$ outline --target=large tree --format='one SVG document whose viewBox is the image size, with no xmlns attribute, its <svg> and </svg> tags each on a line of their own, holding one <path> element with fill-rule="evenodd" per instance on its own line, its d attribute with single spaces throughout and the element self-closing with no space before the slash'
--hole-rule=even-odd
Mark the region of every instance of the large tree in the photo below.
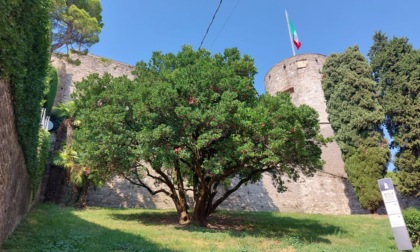
<svg viewBox="0 0 420 252">
<path fill-rule="evenodd" d="M 381 89 L 381 94 L 380 101 L 385 111 L 386 116 L 385 120 L 385 124 L 388 131 L 393 140 L 390 147 L 398 149 L 395 161 L 395 165 L 398 179 L 397 184 L 399 190 L 403 195 L 420 197 L 420 87 L 420 51 L 413 49 L 407 38 L 397 38 L 389 39 L 384 33 L 378 32 L 373 36 L 374 43 L 369 52 L 369 55 L 375 78 Z"/>
<path fill-rule="evenodd" d="M 124 77 L 119 78 L 91 76 L 86 80 L 78 84 L 75 99 L 77 109 L 76 118 L 82 121 L 74 133 L 73 147 L 80 155 L 80 162 L 90 168 L 92 179 L 103 180 L 113 174 L 122 174 L 133 183 L 146 188 L 152 194 L 163 193 L 172 198 L 179 215 L 179 222 L 185 224 L 192 220 L 206 226 L 210 214 L 225 200 L 242 185 L 260 180 L 263 173 L 271 174 L 279 190 L 285 190 L 282 180 L 283 174 L 295 179 L 301 174 L 312 174 L 322 166 L 320 146 L 324 140 L 319 133 L 317 114 L 313 109 L 305 105 L 294 107 L 288 94 L 258 96 L 253 86 L 253 79 L 256 72 L 252 59 L 248 56 L 241 56 L 237 49 L 228 49 L 222 54 L 211 55 L 205 50 L 194 51 L 191 47 L 186 46 L 177 54 L 154 53 L 149 63 L 141 62 L 136 65 L 136 79 L 131 81 Z M 153 179 L 159 187 L 155 190 L 145 183 L 146 179 Z M 192 191 L 193 206 L 188 206 L 187 191 Z"/>
<path fill-rule="evenodd" d="M 103 26 L 101 13 L 102 11 L 100 0 L 52 0 L 52 5 L 50 13 L 52 23 L 51 36 L 52 43 L 51 50 L 53 52 L 64 46 L 76 46 L 79 51 L 83 48 L 87 48 L 96 43 L 99 42 L 99 34 L 101 31 Z"/>
<path fill-rule="evenodd" d="M 349 180 L 355 189 L 356 194 L 362 206 L 374 213 L 380 206 L 382 198 L 377 187 L 377 179 L 381 179 L 385 174 L 389 156 L 388 145 L 382 134 L 380 126 L 384 119 L 383 110 L 378 101 L 377 85 L 372 78 L 372 70 L 367 61 L 361 54 L 357 46 L 348 48 L 344 53 L 331 55 L 326 61 L 323 68 L 323 79 L 322 83 L 327 102 L 327 110 L 332 127 L 335 133 L 335 137 L 342 151 L 346 170 Z"/>
</svg>

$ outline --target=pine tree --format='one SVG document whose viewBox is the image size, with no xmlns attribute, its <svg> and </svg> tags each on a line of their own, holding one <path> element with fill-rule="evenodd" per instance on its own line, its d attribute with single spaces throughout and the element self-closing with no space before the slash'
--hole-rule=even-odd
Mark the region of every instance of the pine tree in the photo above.
<svg viewBox="0 0 420 252">
<path fill-rule="evenodd" d="M 76 46 L 79 52 L 83 48 L 87 48 L 94 44 L 99 42 L 99 34 L 102 30 L 103 25 L 102 20 L 102 9 L 100 0 L 51 0 L 52 5 L 50 13 L 51 25 L 52 23 L 51 36 L 52 42 L 51 51 L 55 52 L 63 46 Z"/>
</svg>

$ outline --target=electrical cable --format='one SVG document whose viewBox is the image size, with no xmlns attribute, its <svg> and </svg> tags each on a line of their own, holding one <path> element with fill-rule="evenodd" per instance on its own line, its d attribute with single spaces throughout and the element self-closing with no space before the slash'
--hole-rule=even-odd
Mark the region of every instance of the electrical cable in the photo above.
<svg viewBox="0 0 420 252">
<path fill-rule="evenodd" d="M 202 40 L 198 49 L 201 49 L 201 47 L 203 44 L 206 37 L 209 32 L 211 26 L 214 21 L 217 14 L 221 6 L 223 0 L 220 0 L 219 4 L 216 10 L 210 23 Z"/>
<path fill-rule="evenodd" d="M 239 0 L 237 0 L 237 1 L 234 7 L 225 21 L 222 27 L 214 40 L 211 45 L 210 47 L 211 49 L 222 32 L 229 20 L 233 13 L 237 7 L 239 2 Z"/>
</svg>

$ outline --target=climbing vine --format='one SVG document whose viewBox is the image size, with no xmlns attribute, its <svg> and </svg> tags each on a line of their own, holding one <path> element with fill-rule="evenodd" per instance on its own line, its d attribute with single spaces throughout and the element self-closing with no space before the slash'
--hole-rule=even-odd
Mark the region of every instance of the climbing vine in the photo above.
<svg viewBox="0 0 420 252">
<path fill-rule="evenodd" d="M 45 85 L 43 103 L 43 107 L 45 107 L 47 111 L 47 115 L 48 113 L 49 115 L 54 104 L 55 97 L 57 92 L 58 84 L 58 70 L 55 68 L 50 64 L 48 68 L 47 75 L 45 81 Z"/>
<path fill-rule="evenodd" d="M 50 0 L 0 0 L 0 79 L 4 79 L 9 81 L 12 93 L 16 127 L 18 134 L 18 138 L 24 154 L 26 166 L 32 179 L 37 178 L 41 168 L 38 166 L 37 161 L 41 107 L 41 103 L 44 96 L 45 82 L 50 55 L 49 51 L 50 45 L 50 25 L 49 16 Z M 39 183 L 38 178 L 31 181 Z"/>
</svg>

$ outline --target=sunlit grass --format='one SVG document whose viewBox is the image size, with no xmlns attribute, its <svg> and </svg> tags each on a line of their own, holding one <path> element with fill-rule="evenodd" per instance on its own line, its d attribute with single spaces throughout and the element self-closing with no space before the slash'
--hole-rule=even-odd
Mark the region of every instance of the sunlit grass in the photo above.
<svg viewBox="0 0 420 252">
<path fill-rule="evenodd" d="M 281 251 L 285 252 L 298 251 L 397 251 L 388 220 L 385 216 L 338 216 L 276 213 L 262 212 L 218 212 L 211 218 L 211 228 L 204 228 L 192 225 L 188 226 L 181 226 L 177 224 L 176 213 L 172 211 L 135 209 L 114 209 L 92 208 L 82 211 L 45 204 L 41 204 L 35 207 L 32 211 L 5 243 L 1 251 Z"/>
</svg>

